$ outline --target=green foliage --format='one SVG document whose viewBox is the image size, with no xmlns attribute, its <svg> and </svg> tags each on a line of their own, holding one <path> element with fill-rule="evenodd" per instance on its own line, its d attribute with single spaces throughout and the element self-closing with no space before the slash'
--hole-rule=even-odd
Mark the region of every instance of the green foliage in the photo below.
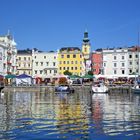
<svg viewBox="0 0 140 140">
<path fill-rule="evenodd" d="M 72 75 L 72 73 L 67 70 L 65 72 L 64 70 L 64 75 Z"/>
<path fill-rule="evenodd" d="M 93 72 L 92 71 L 88 71 L 88 75 L 93 75 Z"/>
</svg>

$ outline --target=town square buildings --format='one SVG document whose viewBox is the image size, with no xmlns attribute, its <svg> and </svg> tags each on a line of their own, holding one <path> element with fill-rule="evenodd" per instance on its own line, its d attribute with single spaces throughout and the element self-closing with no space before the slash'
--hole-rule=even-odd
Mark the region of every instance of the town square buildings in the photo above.
<svg viewBox="0 0 140 140">
<path fill-rule="evenodd" d="M 33 77 L 44 77 L 42 78 L 53 76 L 60 75 L 64 74 L 65 70 L 70 72 L 74 75 L 77 75 L 82 76 L 91 72 L 95 75 L 102 75 L 111 76 L 109 75 L 118 76 L 125 76 L 135 74 L 140 74 L 140 60 L 139 62 L 140 54 L 140 50 L 139 46 L 126 47 L 106 48 L 98 49 L 94 51 L 91 51 L 91 46 L 87 31 L 85 31 L 81 47 L 76 47 L 70 46 L 72 47 L 61 47 L 59 50 L 55 51 L 49 51 L 47 52 L 41 51 L 35 48 L 34 49 L 18 50 L 16 49 L 16 45 L 17 45 L 14 39 L 10 33 L 4 36 L 0 36 L 0 75 L 14 74 L 18 75 L 24 73 Z"/>
</svg>

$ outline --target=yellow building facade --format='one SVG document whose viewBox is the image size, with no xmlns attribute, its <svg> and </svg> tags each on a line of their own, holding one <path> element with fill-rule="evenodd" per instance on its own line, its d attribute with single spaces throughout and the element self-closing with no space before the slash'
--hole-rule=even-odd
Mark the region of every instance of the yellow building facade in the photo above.
<svg viewBox="0 0 140 140">
<path fill-rule="evenodd" d="M 17 60 L 16 58 L 17 62 L 17 75 L 23 74 L 23 73 L 28 75 L 32 75 L 32 51 L 30 50 L 18 50 L 17 55 Z"/>
<path fill-rule="evenodd" d="M 64 74 L 64 73 L 66 70 L 72 73 L 73 75 L 77 75 L 81 76 L 85 74 L 85 68 L 84 59 L 83 55 L 81 51 L 78 47 L 68 47 L 64 48 L 61 48 L 58 53 L 58 73 L 60 74 Z"/>
</svg>

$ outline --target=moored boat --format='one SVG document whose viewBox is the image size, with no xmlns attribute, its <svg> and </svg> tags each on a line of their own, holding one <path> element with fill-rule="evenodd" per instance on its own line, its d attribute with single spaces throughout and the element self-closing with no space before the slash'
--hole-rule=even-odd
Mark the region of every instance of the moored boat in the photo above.
<svg viewBox="0 0 140 140">
<path fill-rule="evenodd" d="M 56 86 L 55 89 L 55 93 L 74 93 L 74 88 L 73 88 L 68 85 L 58 85 L 60 86 Z"/>
<path fill-rule="evenodd" d="M 107 86 L 103 83 L 97 83 L 97 82 L 93 84 L 92 87 L 92 92 L 95 93 L 107 93 L 109 90 Z"/>
<path fill-rule="evenodd" d="M 135 86 L 131 88 L 132 92 L 132 93 L 139 94 L 140 94 L 140 86 L 139 85 L 135 85 Z"/>
</svg>

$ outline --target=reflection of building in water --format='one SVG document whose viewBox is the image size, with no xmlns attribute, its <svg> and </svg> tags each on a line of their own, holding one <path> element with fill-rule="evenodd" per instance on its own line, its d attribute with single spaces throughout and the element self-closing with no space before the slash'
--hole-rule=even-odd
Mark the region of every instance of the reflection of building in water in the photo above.
<svg viewBox="0 0 140 140">
<path fill-rule="evenodd" d="M 92 114 L 94 115 L 92 115 L 94 123 L 95 123 L 95 127 L 98 133 L 102 133 L 103 129 L 102 123 L 103 123 L 104 108 L 106 105 L 108 100 L 107 99 L 107 94 L 93 94 L 92 99 Z"/>
<path fill-rule="evenodd" d="M 70 133 L 78 133 L 79 130 L 81 132 L 79 133 L 85 135 L 89 132 L 87 132 L 89 128 L 88 129 L 89 125 L 88 127 L 89 122 L 88 118 L 86 116 L 86 112 L 83 108 L 82 105 L 78 99 L 77 102 L 74 102 L 74 98 L 73 100 L 70 99 L 70 95 L 68 98 L 68 95 L 61 95 L 60 97 L 58 109 L 56 109 L 56 116 L 57 114 L 56 118 L 57 120 L 56 125 L 58 129 L 61 134 Z M 70 102 L 71 101 L 73 102 Z"/>
<path fill-rule="evenodd" d="M 138 112 L 136 112 L 137 110 L 138 104 L 134 105 L 134 101 L 129 97 L 129 94 L 124 94 L 124 93 L 122 94 L 114 95 L 110 95 L 108 96 L 107 94 L 101 95 L 93 95 L 93 106 L 92 104 L 93 119 L 97 128 L 101 131 L 101 130 L 108 134 L 109 135 L 116 135 L 120 134 L 125 131 L 132 131 L 130 130 L 135 129 L 139 130 L 139 127 L 137 127 L 139 124 L 134 123 L 134 121 L 137 122 L 135 121 L 139 122 Z M 134 99 L 136 99 L 135 97 Z"/>
</svg>

